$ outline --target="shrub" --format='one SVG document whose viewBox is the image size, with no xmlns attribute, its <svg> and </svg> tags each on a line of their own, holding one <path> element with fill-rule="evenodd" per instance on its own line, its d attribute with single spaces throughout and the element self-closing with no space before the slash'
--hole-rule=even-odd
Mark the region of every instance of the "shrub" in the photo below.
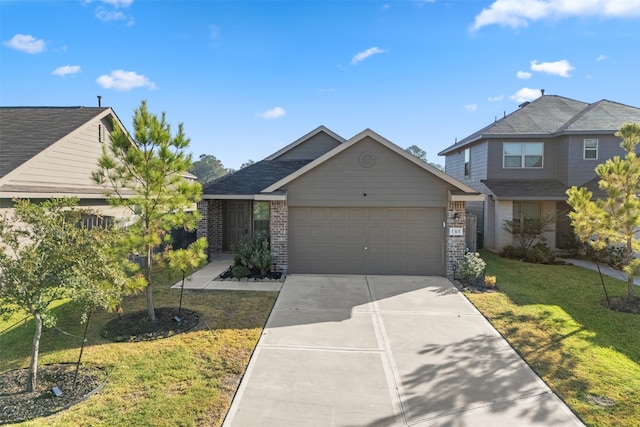
<svg viewBox="0 0 640 427">
<path fill-rule="evenodd" d="M 245 237 L 239 242 L 236 248 L 236 253 L 234 257 L 234 265 L 233 273 L 234 277 L 247 277 L 251 272 L 255 272 L 264 275 L 270 271 L 274 258 L 270 251 L 268 239 L 263 236 Z M 244 271 L 247 273 L 243 276 L 236 276 L 235 267 L 245 267 L 243 269 L 238 268 L 238 274 Z"/>
<path fill-rule="evenodd" d="M 532 263 L 545 264 L 551 263 L 555 258 L 550 247 L 543 240 L 530 247 L 526 247 L 509 245 L 504 247 L 501 253 L 502 258 L 503 257 Z"/>
<path fill-rule="evenodd" d="M 486 288 L 491 289 L 495 288 L 496 284 L 496 276 L 485 276 L 484 279 L 484 283 Z"/>
<path fill-rule="evenodd" d="M 474 252 L 470 252 L 465 255 L 463 260 L 459 263 L 457 271 L 459 278 L 465 281 L 472 282 L 484 274 L 485 269 L 486 265 L 485 261 L 481 258 L 479 254 Z"/>
<path fill-rule="evenodd" d="M 249 269 L 246 266 L 242 265 L 234 265 L 232 268 L 232 273 L 233 277 L 238 279 L 248 277 L 249 273 Z"/>
</svg>

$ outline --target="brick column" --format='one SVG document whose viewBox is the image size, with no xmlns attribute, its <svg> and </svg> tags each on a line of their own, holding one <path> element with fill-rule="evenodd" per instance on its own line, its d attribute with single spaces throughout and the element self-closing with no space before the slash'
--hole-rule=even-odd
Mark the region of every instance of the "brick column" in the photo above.
<svg viewBox="0 0 640 427">
<path fill-rule="evenodd" d="M 275 258 L 274 262 L 276 271 L 286 274 L 288 270 L 288 206 L 286 201 L 270 201 L 270 239 L 271 251 Z"/>
<path fill-rule="evenodd" d="M 198 221 L 196 231 L 196 238 L 198 239 L 204 237 L 208 239 L 207 232 L 208 228 L 209 214 L 209 205 L 208 200 L 202 200 L 197 203 L 197 210 L 200 215 L 200 219 Z M 208 255 L 208 247 L 204 250 Z"/>
<path fill-rule="evenodd" d="M 215 200 L 208 200 L 209 204 L 208 213 L 209 219 L 208 224 L 207 235 L 209 247 L 209 253 L 210 255 L 222 253 L 223 247 L 223 217 L 222 200 L 217 199 Z"/>
<path fill-rule="evenodd" d="M 448 278 L 453 279 L 455 267 L 464 257 L 466 244 L 465 242 L 466 226 L 465 201 L 449 201 L 446 216 L 446 274 Z M 449 231 L 451 227 L 462 228 L 463 232 L 461 236 L 450 236 Z M 455 217 L 457 213 L 457 219 Z"/>
</svg>

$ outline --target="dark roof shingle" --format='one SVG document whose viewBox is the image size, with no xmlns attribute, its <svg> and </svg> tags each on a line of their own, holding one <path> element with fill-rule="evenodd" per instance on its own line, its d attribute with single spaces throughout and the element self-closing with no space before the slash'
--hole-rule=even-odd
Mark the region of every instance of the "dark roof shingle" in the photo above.
<svg viewBox="0 0 640 427">
<path fill-rule="evenodd" d="M 274 183 L 296 171 L 312 161 L 310 158 L 303 160 L 263 160 L 246 167 L 230 174 L 223 176 L 204 186 L 203 191 L 203 195 L 253 195 L 258 194 L 264 189 Z"/>
<path fill-rule="evenodd" d="M 4 176 L 59 140 L 107 109 L 107 107 L 0 107 L 0 179 Z"/>
<path fill-rule="evenodd" d="M 514 200 L 565 200 L 567 187 L 558 180 L 483 180 L 481 181 L 496 197 Z"/>
</svg>

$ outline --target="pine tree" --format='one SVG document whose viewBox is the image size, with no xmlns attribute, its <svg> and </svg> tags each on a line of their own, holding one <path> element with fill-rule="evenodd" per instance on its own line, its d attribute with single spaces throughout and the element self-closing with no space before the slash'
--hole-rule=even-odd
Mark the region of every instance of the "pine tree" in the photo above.
<svg viewBox="0 0 640 427">
<path fill-rule="evenodd" d="M 634 256 L 640 249 L 640 241 L 636 235 L 640 230 L 640 160 L 636 153 L 636 147 L 640 141 L 640 124 L 624 124 L 615 135 L 623 140 L 620 145 L 627 154 L 623 157 L 617 156 L 596 167 L 596 173 L 600 179 L 598 187 L 607 193 L 607 198 L 592 200 L 593 194 L 585 188 L 573 187 L 567 191 L 569 205 L 574 209 L 569 214 L 576 236 L 582 241 L 589 242 L 596 250 L 612 245 L 622 245 L 624 255 L 624 270 L 627 275 L 627 298 L 630 302 L 634 297 L 634 288 L 633 277 L 640 274 L 640 260 Z"/>
<path fill-rule="evenodd" d="M 202 187 L 198 182 L 188 180 L 185 175 L 193 165 L 191 155 L 185 152 L 189 144 L 189 139 L 185 136 L 182 123 L 178 124 L 178 132 L 173 136 L 164 111 L 160 118 L 148 111 L 146 101 L 142 101 L 141 106 L 135 110 L 133 123 L 134 133 L 132 137 L 115 123 L 108 148 L 103 145 L 103 153 L 99 160 L 99 169 L 93 173 L 93 179 L 104 187 L 109 201 L 112 205 L 126 208 L 134 219 L 132 223 L 127 225 L 129 250 L 133 253 L 144 254 L 144 275 L 147 281 L 146 292 L 148 317 L 152 322 L 156 320 L 153 298 L 153 267 L 156 253 L 162 245 L 171 243 L 171 229 L 176 228 L 183 228 L 190 231 L 195 229 L 199 217 L 194 205 L 200 198 Z"/>
</svg>

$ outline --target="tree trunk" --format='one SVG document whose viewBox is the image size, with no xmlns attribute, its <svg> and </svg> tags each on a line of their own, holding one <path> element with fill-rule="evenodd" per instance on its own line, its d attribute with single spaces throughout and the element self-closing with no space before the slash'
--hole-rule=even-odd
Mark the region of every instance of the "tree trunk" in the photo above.
<svg viewBox="0 0 640 427">
<path fill-rule="evenodd" d="M 31 362 L 30 363 L 28 380 L 27 385 L 27 392 L 31 392 L 34 391 L 37 385 L 37 371 L 38 363 L 39 347 L 42 330 L 43 323 L 40 314 L 36 312 L 34 313 L 35 327 L 35 331 L 32 346 Z"/>
<path fill-rule="evenodd" d="M 152 278 L 151 280 L 152 268 L 152 247 L 149 245 L 147 245 L 147 250 L 146 269 L 147 277 L 146 296 L 147 302 L 148 316 L 150 321 L 155 321 L 156 319 L 153 297 Z"/>
<path fill-rule="evenodd" d="M 631 272 L 627 272 L 627 290 L 628 292 L 627 299 L 630 303 L 634 298 L 634 276 Z M 627 242 L 627 249 L 626 247 L 627 255 L 627 265 L 630 265 L 633 259 L 634 255 L 632 243 L 631 238 Z"/>
</svg>

